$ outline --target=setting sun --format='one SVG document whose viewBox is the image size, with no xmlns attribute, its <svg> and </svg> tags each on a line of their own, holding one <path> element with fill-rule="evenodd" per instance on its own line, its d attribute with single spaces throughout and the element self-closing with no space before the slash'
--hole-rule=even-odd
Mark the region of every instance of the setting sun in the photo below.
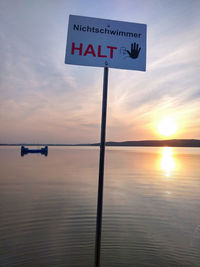
<svg viewBox="0 0 200 267">
<path fill-rule="evenodd" d="M 159 121 L 157 129 L 159 133 L 160 134 L 167 137 L 172 135 L 176 133 L 177 131 L 177 125 L 175 121 L 173 119 L 169 118 L 163 118 L 163 119 Z"/>
</svg>

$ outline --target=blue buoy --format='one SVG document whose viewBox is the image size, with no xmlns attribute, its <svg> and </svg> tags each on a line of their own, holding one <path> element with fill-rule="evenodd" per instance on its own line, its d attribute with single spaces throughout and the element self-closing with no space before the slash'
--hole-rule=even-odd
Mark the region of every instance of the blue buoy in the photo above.
<svg viewBox="0 0 200 267">
<path fill-rule="evenodd" d="M 23 146 L 21 146 L 21 156 L 23 156 L 30 153 L 39 153 L 46 156 L 48 155 L 48 146 L 43 147 L 45 148 L 35 149 L 30 149 Z"/>
</svg>

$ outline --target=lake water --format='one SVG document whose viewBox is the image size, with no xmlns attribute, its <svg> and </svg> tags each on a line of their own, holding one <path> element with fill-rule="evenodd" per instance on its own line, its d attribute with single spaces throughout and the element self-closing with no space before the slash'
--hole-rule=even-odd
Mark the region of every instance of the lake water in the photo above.
<svg viewBox="0 0 200 267">
<path fill-rule="evenodd" d="M 181 148 L 106 147 L 104 190 L 104 198 L 101 261 L 101 267 L 164 266 L 200 266 L 200 148 Z M 94 265 L 94 253 L 96 218 L 96 206 L 98 178 L 99 147 L 49 147 L 48 157 L 37 154 L 31 154 L 21 157 L 19 147 L 0 147 L 0 168 L 1 172 L 0 185 L 0 267 L 89 267 Z"/>
</svg>

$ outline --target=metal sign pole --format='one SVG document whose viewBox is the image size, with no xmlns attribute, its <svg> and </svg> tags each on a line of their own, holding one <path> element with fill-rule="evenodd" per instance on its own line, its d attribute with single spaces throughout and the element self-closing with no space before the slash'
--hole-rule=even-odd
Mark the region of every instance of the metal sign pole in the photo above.
<svg viewBox="0 0 200 267">
<path fill-rule="evenodd" d="M 95 267 L 99 267 L 100 265 L 100 259 L 101 239 L 102 218 L 103 200 L 103 191 L 104 171 L 104 164 L 105 146 L 106 126 L 106 122 L 107 102 L 107 98 L 108 78 L 108 67 L 105 67 L 104 70 L 103 92 L 102 105 L 102 110 L 101 131 L 101 138 L 100 149 L 99 170 L 99 174 L 98 195 L 97 210 L 96 229 L 96 233 L 95 254 Z"/>
</svg>

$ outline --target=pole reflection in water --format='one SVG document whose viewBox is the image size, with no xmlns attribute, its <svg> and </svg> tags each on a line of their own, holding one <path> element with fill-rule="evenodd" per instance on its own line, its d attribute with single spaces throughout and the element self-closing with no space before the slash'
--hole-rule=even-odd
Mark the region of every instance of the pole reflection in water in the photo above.
<svg viewBox="0 0 200 267">
<path fill-rule="evenodd" d="M 174 171 L 176 167 L 176 163 L 174 158 L 173 155 L 173 149 L 170 147 L 163 147 L 162 151 L 162 155 L 160 163 L 161 168 L 164 172 L 166 177 L 171 177 L 173 172 Z"/>
</svg>

